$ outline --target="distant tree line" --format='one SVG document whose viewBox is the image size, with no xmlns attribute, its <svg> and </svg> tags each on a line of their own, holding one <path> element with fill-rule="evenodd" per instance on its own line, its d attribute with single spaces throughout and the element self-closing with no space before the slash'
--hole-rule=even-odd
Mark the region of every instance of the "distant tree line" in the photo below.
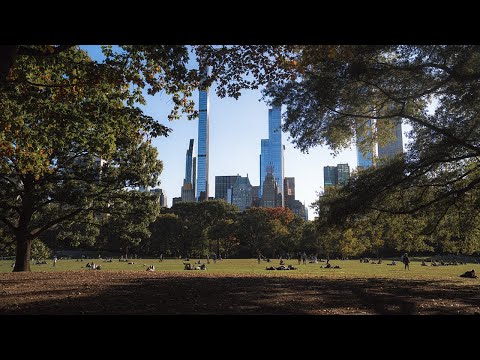
<svg viewBox="0 0 480 360">
<path fill-rule="evenodd" d="M 342 197 L 343 188 L 332 188 L 314 204 L 320 216 L 313 221 L 305 221 L 286 208 L 250 208 L 240 213 L 237 207 L 220 200 L 191 203 L 178 203 L 170 208 L 159 208 L 155 195 L 137 192 L 138 199 L 144 198 L 134 206 L 123 203 L 124 211 L 105 217 L 93 215 L 88 218 L 65 224 L 45 233 L 34 247 L 43 251 L 39 254 L 52 254 L 51 250 L 79 248 L 89 250 L 114 252 L 124 256 L 158 257 L 161 253 L 165 257 L 183 257 L 204 258 L 215 255 L 230 258 L 255 258 L 259 253 L 268 258 L 295 257 L 300 252 L 319 257 L 338 257 L 345 258 L 363 256 L 385 257 L 397 255 L 404 252 L 423 254 L 433 253 L 475 255 L 479 254 L 480 219 L 469 215 L 468 207 L 452 209 L 433 230 L 430 224 L 432 215 L 426 212 L 421 216 L 391 214 L 373 211 L 339 223 L 330 219 L 341 214 L 332 214 L 329 205 Z M 3 256 L 15 254 L 14 246 L 1 248 Z"/>
</svg>

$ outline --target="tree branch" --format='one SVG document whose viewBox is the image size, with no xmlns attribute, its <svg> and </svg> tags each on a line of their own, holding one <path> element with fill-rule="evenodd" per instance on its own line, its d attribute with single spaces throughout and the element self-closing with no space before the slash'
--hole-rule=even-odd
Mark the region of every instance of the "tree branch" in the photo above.
<svg viewBox="0 0 480 360">
<path fill-rule="evenodd" d="M 30 234 L 33 238 L 38 236 L 55 225 L 76 215 L 85 210 L 86 209 L 80 208 L 65 215 L 57 218 L 49 222 L 40 228 L 32 230 Z"/>
<path fill-rule="evenodd" d="M 415 116 L 403 113 L 398 116 L 408 119 L 413 122 L 415 122 L 433 131 L 443 135 L 457 144 L 465 147 L 469 149 L 474 151 L 476 154 L 480 154 L 480 148 L 477 147 L 461 139 L 460 139 L 453 135 L 445 129 L 443 129 L 432 124 Z"/>
</svg>

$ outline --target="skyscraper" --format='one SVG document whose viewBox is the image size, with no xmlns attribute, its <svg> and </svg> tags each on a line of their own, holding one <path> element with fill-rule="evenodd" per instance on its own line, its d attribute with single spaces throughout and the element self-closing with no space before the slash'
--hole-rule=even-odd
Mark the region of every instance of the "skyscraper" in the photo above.
<svg viewBox="0 0 480 360">
<path fill-rule="evenodd" d="M 324 169 L 324 189 L 325 189 L 330 186 L 335 186 L 337 183 L 337 178 L 336 174 L 337 168 L 334 166 L 324 166 L 323 171 Z"/>
<path fill-rule="evenodd" d="M 278 207 L 282 206 L 283 198 L 282 194 L 280 193 L 278 184 L 273 175 L 273 166 L 267 166 L 267 174 L 265 179 L 262 185 L 262 193 L 261 206 L 267 208 Z"/>
<path fill-rule="evenodd" d="M 181 202 L 196 202 L 194 182 L 195 170 L 194 168 L 195 164 L 195 158 L 193 155 L 194 139 L 190 139 L 189 147 L 186 153 L 186 161 L 185 176 L 183 184 L 181 190 Z"/>
<path fill-rule="evenodd" d="M 205 87 L 201 87 L 199 93 L 199 115 L 198 138 L 198 146 L 197 157 L 198 169 L 197 173 L 198 177 L 196 185 L 196 194 L 198 201 L 208 200 L 209 196 L 208 192 L 209 158 L 209 100 L 208 93 L 209 89 Z M 208 74 L 208 66 L 207 68 L 201 69 L 202 73 L 206 75 Z"/>
<path fill-rule="evenodd" d="M 184 183 L 189 183 L 193 185 L 193 178 L 192 174 L 193 168 L 193 155 L 194 139 L 190 139 L 189 148 L 187 149 L 186 156 L 186 166 Z"/>
<path fill-rule="evenodd" d="M 223 199 L 228 202 L 231 202 L 231 195 L 229 200 L 228 192 L 229 188 L 231 190 L 233 186 L 237 179 L 237 176 L 215 176 L 215 199 Z"/>
<path fill-rule="evenodd" d="M 348 181 L 350 178 L 350 169 L 348 164 L 337 164 L 336 170 L 337 168 L 336 174 L 337 184 L 340 185 L 345 185 Z"/>
<path fill-rule="evenodd" d="M 243 211 L 251 206 L 252 202 L 252 188 L 247 173 L 247 177 L 242 177 L 238 175 L 236 180 L 232 188 L 232 199 L 231 203 L 239 208 L 240 211 Z"/>
<path fill-rule="evenodd" d="M 161 207 L 167 207 L 167 198 L 165 194 L 162 189 L 158 188 L 154 188 L 156 189 L 151 189 L 150 192 L 158 195 L 159 197 L 159 202 Z"/>
<path fill-rule="evenodd" d="M 369 168 L 369 167 L 373 166 L 373 159 L 372 150 L 369 151 L 365 154 L 364 155 L 358 146 L 358 143 L 362 141 L 366 138 L 365 137 L 361 135 L 357 135 L 357 162 L 358 168 L 363 169 Z M 367 138 L 371 137 L 372 131 L 371 133 L 372 122 L 371 120 L 367 120 L 364 124 L 359 126 L 364 126 L 368 129 L 366 133 L 367 133 Z"/>
<path fill-rule="evenodd" d="M 337 166 L 324 166 L 324 190 L 331 186 L 342 185 L 346 184 L 350 178 L 350 169 L 348 164 L 337 164 Z"/>
<path fill-rule="evenodd" d="M 390 158 L 394 156 L 403 152 L 402 128 L 402 124 L 401 119 L 394 121 L 394 126 L 392 130 L 395 139 L 384 146 L 379 145 L 378 149 L 378 153 L 379 159 L 385 159 Z"/>
<path fill-rule="evenodd" d="M 295 178 L 293 177 L 285 177 L 284 180 L 284 206 L 287 207 L 291 208 L 294 200 L 295 200 Z"/>
<path fill-rule="evenodd" d="M 267 167 L 271 167 L 273 178 L 277 183 L 279 191 L 281 195 L 281 203 L 277 206 L 283 206 L 283 189 L 284 167 L 283 159 L 284 147 L 282 143 L 281 114 L 281 106 L 273 106 L 269 111 L 268 115 L 269 123 L 269 138 L 261 140 L 260 174 L 261 194 L 263 197 L 263 184 L 266 178 L 267 172 Z"/>
</svg>

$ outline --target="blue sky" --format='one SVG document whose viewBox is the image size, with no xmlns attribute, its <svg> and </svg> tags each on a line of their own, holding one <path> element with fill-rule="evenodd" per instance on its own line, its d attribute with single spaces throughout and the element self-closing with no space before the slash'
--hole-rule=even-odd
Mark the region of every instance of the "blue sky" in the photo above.
<svg viewBox="0 0 480 360">
<path fill-rule="evenodd" d="M 263 101 L 259 101 L 261 94 L 259 90 L 244 91 L 239 99 L 228 98 L 220 99 L 211 88 L 210 93 L 210 139 L 209 194 L 214 197 L 215 189 L 215 176 L 226 175 L 235 175 L 248 176 L 252 185 L 259 185 L 259 160 L 261 139 L 268 137 L 268 107 Z M 185 174 L 185 155 L 191 138 L 195 139 L 195 156 L 197 151 L 198 119 L 190 121 L 185 118 L 169 122 L 167 118 L 172 106 L 168 97 L 158 94 L 154 96 L 147 96 L 147 105 L 142 107 L 146 114 L 150 115 L 173 130 L 168 137 L 157 138 L 151 143 L 158 149 L 159 159 L 163 161 L 164 168 L 160 178 L 161 183 L 159 187 L 163 189 L 168 199 L 168 206 L 171 206 L 173 197 L 179 197 Z M 317 147 L 310 150 L 308 154 L 304 154 L 293 146 L 288 139 L 289 134 L 283 132 L 283 142 L 286 147 L 284 157 L 284 176 L 295 177 L 295 187 L 296 199 L 306 203 L 309 210 L 309 220 L 314 219 L 314 212 L 309 206 L 317 197 L 317 192 L 321 191 L 323 186 L 323 166 L 336 165 L 340 163 L 348 163 L 351 170 L 356 168 L 357 162 L 355 148 L 350 148 L 333 157 L 329 149 Z M 96 61 L 102 57 L 98 46 L 83 46 Z M 198 105 L 198 91 L 194 95 L 194 100 Z"/>
</svg>

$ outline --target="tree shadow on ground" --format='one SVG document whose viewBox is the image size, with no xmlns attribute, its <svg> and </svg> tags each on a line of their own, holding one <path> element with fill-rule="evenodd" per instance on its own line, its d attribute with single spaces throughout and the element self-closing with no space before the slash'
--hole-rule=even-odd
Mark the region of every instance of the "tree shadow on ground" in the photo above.
<svg viewBox="0 0 480 360">
<path fill-rule="evenodd" d="M 205 274 L 188 275 L 184 273 L 177 276 L 167 273 L 140 273 L 84 272 L 76 277 L 68 274 L 38 274 L 38 280 L 31 274 L 23 278 L 17 278 L 13 289 L 11 279 L 0 279 L 0 314 L 136 314 L 140 315 L 197 314 L 221 314 L 225 315 L 242 314 L 286 314 L 309 315 L 332 314 L 480 314 L 479 285 L 465 285 L 442 281 L 407 280 L 401 279 L 365 279 L 361 278 L 345 279 L 303 278 L 268 276 L 212 276 Z"/>
</svg>

